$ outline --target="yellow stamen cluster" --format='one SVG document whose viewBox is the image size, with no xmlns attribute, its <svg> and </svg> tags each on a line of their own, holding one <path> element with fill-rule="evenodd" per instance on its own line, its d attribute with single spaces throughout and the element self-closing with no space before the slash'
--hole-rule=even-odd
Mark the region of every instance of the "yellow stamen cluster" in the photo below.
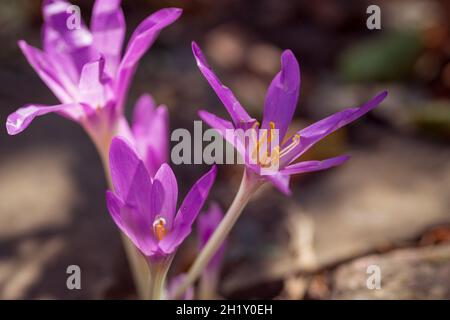
<svg viewBox="0 0 450 320">
<path fill-rule="evenodd" d="M 269 122 L 270 130 L 268 135 L 265 129 L 257 141 L 256 136 L 258 135 L 254 135 L 255 139 L 254 144 L 255 146 L 251 155 L 252 159 L 259 165 L 264 168 L 266 168 L 279 165 L 279 160 L 284 156 L 294 149 L 300 142 L 300 134 L 295 134 L 292 138 L 291 143 L 280 150 L 280 145 L 275 146 L 269 154 L 271 144 L 274 139 L 276 126 L 274 122 Z M 258 128 L 260 124 L 256 121 L 252 128 L 254 131 Z"/>
<path fill-rule="evenodd" d="M 156 238 L 160 241 L 166 236 L 167 232 L 166 227 L 165 229 L 166 221 L 164 218 L 160 217 L 156 219 L 155 220 L 153 224 L 153 232 Z"/>
</svg>

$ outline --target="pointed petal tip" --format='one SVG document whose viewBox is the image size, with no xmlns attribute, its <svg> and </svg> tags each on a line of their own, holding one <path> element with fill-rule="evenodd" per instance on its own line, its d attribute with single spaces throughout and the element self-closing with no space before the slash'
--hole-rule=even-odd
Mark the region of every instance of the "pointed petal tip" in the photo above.
<svg viewBox="0 0 450 320">
<path fill-rule="evenodd" d="M 198 49 L 199 51 L 199 47 L 197 43 L 195 42 L 197 41 L 192 41 L 191 44 L 192 51 L 195 53 Z"/>
<path fill-rule="evenodd" d="M 29 52 L 33 49 L 36 50 L 40 50 L 36 48 L 35 48 L 30 45 L 24 40 L 21 40 L 17 41 L 17 44 L 20 49 L 25 56 L 28 57 L 27 55 L 32 54 Z"/>
<path fill-rule="evenodd" d="M 172 169 L 168 163 L 164 162 L 165 163 L 162 163 L 158 170 L 156 174 L 157 177 L 159 172 L 160 173 L 166 171 L 170 172 L 174 177 L 174 173 Z"/>
<path fill-rule="evenodd" d="M 155 104 L 154 99 L 152 95 L 148 93 L 145 93 L 141 95 L 138 99 L 138 101 L 142 101 L 140 100 L 151 102 L 153 104 Z"/>
<path fill-rule="evenodd" d="M 213 165 L 211 169 L 203 176 L 206 177 L 207 177 L 207 186 L 208 184 L 207 190 L 208 188 L 206 195 L 205 195 L 206 197 L 209 192 L 209 189 L 213 186 L 214 182 L 216 179 L 217 174 L 218 170 L 216 165 Z"/>
<path fill-rule="evenodd" d="M 386 90 L 383 91 L 377 94 L 372 98 L 371 103 L 372 103 L 376 105 L 380 104 L 388 95 L 388 91 Z"/>
<path fill-rule="evenodd" d="M 351 156 L 349 155 L 342 155 L 336 157 L 320 161 L 325 165 L 329 165 L 330 168 L 333 167 L 341 165 L 349 160 L 350 160 Z"/>
<path fill-rule="evenodd" d="M 367 110 L 366 112 L 373 109 L 379 105 L 387 96 L 389 91 L 385 90 L 379 93 L 370 100 L 364 105 L 359 108 Z"/>
<path fill-rule="evenodd" d="M 274 181 L 271 181 L 274 186 L 283 194 L 286 196 L 290 196 L 292 195 L 292 191 L 289 186 L 289 182 L 285 184 L 283 183 L 274 183 Z"/>
<path fill-rule="evenodd" d="M 213 115 L 213 114 L 205 110 L 201 109 L 197 112 L 197 113 L 199 117 L 200 117 L 203 121 L 205 116 L 206 117 Z"/>
<path fill-rule="evenodd" d="M 209 172 L 212 174 L 213 178 L 214 180 L 215 178 L 218 170 L 216 165 L 213 165 Z"/>
<path fill-rule="evenodd" d="M 195 41 L 193 41 L 192 44 L 192 51 L 196 60 L 198 66 L 200 67 L 204 66 L 208 68 L 210 68 L 208 63 L 207 62 L 201 49 Z"/>
<path fill-rule="evenodd" d="M 167 114 L 168 116 L 168 107 L 164 104 L 162 104 L 158 106 L 156 110 L 157 113 L 160 113 L 165 115 Z"/>
<path fill-rule="evenodd" d="M 348 161 L 351 157 L 350 155 L 342 155 L 338 156 L 331 158 L 323 160 L 320 161 L 323 162 L 327 162 L 334 161 L 338 161 L 338 160 L 342 162 Z"/>
<path fill-rule="evenodd" d="M 281 58 L 282 62 L 286 61 L 287 62 L 292 62 L 297 64 L 298 66 L 298 61 L 294 53 L 289 49 L 285 49 L 287 50 L 284 50 L 281 56 Z"/>
<path fill-rule="evenodd" d="M 10 121 L 9 116 L 6 123 L 6 127 L 8 135 L 16 135 L 20 133 L 25 129 L 22 128 L 18 128 L 14 123 Z"/>
<path fill-rule="evenodd" d="M 22 132 L 28 125 L 24 123 L 23 119 L 22 118 L 18 112 L 14 112 L 8 116 L 6 123 L 6 128 L 9 135 L 16 135 Z"/>
<path fill-rule="evenodd" d="M 175 7 L 169 8 L 171 10 L 176 14 L 181 15 L 183 13 L 183 9 L 181 8 Z"/>
<path fill-rule="evenodd" d="M 183 11 L 183 9 L 175 7 L 168 7 L 170 8 L 165 8 L 158 10 L 160 11 L 155 12 L 156 14 L 161 13 L 162 13 L 166 16 L 165 18 L 170 20 L 171 22 L 169 23 L 171 23 L 177 20 L 181 15 Z"/>
<path fill-rule="evenodd" d="M 148 93 L 143 93 L 136 101 L 134 107 L 135 112 L 136 112 L 140 113 L 145 111 L 146 112 L 155 108 L 156 104 L 156 103 L 152 95 Z"/>
<path fill-rule="evenodd" d="M 385 90 L 378 94 L 378 98 L 379 96 L 381 100 L 382 100 L 388 96 L 388 92 L 389 91 Z"/>
<path fill-rule="evenodd" d="M 221 118 L 216 115 L 205 110 L 199 110 L 197 113 L 200 119 L 208 124 L 210 127 L 218 129 L 217 128 L 217 126 L 215 125 L 217 122 L 221 122 L 222 124 L 227 121 Z M 231 123 L 230 126 L 232 126 Z"/>
<path fill-rule="evenodd" d="M 128 145 L 128 144 L 124 137 L 118 136 L 113 137 L 113 138 L 111 142 L 111 147 L 110 149 L 114 147 L 115 148 L 116 148 L 123 145 Z"/>
<path fill-rule="evenodd" d="M 280 190 L 283 194 L 287 196 L 291 196 L 292 195 L 292 191 L 289 187 L 285 189 L 280 189 Z"/>
<path fill-rule="evenodd" d="M 326 169 L 334 167 L 339 166 L 348 161 L 351 157 L 348 155 L 340 155 L 342 156 L 338 156 L 324 160 L 320 161 L 323 167 L 323 169 Z"/>
<path fill-rule="evenodd" d="M 23 50 L 23 47 L 24 49 L 27 45 L 27 42 L 24 40 L 22 39 L 17 41 L 17 45 Z"/>
<path fill-rule="evenodd" d="M 34 105 L 28 104 L 9 115 L 6 122 L 6 127 L 9 135 L 13 135 L 17 134 L 25 130 L 31 123 L 36 117 L 44 115 L 49 113 L 56 112 L 60 112 L 64 111 L 64 109 L 73 107 L 73 104 L 50 106 Z"/>
<path fill-rule="evenodd" d="M 206 198 L 212 186 L 213 185 L 217 175 L 217 167 L 216 165 L 212 165 L 211 169 L 210 169 L 198 180 L 196 184 L 198 184 L 203 185 L 202 190 L 203 188 L 202 195 L 206 200 Z"/>
<path fill-rule="evenodd" d="M 281 56 L 282 58 L 283 60 L 283 58 L 296 59 L 294 54 L 291 49 L 287 49 L 283 51 Z"/>
<path fill-rule="evenodd" d="M 171 228 L 173 220 L 175 216 L 178 196 L 178 183 L 174 173 L 171 167 L 167 163 L 163 163 L 159 168 L 156 173 L 154 177 L 152 193 L 151 197 L 152 207 L 152 212 L 155 214 L 161 213 L 166 220 L 168 227 Z"/>
<path fill-rule="evenodd" d="M 288 73 L 291 78 L 290 81 L 294 83 L 294 84 L 298 86 L 300 81 L 300 67 L 299 63 L 297 59 L 292 51 L 288 49 L 284 51 L 281 57 L 282 72 L 284 73 Z"/>
</svg>

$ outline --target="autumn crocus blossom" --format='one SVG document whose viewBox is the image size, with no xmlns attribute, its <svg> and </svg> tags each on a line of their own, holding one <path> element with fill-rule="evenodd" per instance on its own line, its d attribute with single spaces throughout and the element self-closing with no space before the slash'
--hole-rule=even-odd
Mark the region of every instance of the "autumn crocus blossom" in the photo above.
<svg viewBox="0 0 450 320">
<path fill-rule="evenodd" d="M 173 172 L 167 164 L 163 164 L 152 179 L 144 163 L 139 157 L 134 148 L 123 138 L 113 138 L 110 150 L 110 168 L 114 191 L 107 191 L 107 203 L 110 214 L 117 225 L 147 259 L 150 263 L 159 261 L 172 255 L 183 241 L 191 233 L 191 227 L 206 199 L 215 179 L 216 173 L 216 167 L 213 168 L 196 182 L 186 196 L 177 212 L 176 208 L 178 196 L 178 184 Z"/>
<path fill-rule="evenodd" d="M 300 70 L 297 60 L 290 50 L 284 51 L 281 58 L 281 70 L 272 81 L 267 92 L 264 109 L 263 120 L 261 124 L 249 115 L 236 98 L 230 89 L 223 85 L 208 64 L 200 48 L 193 41 L 192 48 L 198 67 L 225 107 L 231 118 L 231 122 L 205 111 L 199 111 L 200 117 L 233 145 L 244 161 L 246 169 L 239 189 L 232 203 L 225 216 L 196 259 L 187 273 L 185 279 L 176 291 L 175 296 L 179 297 L 194 281 L 200 277 L 216 253 L 224 242 L 254 192 L 266 181 L 270 181 L 281 191 L 286 194 L 290 194 L 289 183 L 290 175 L 326 169 L 341 164 L 347 160 L 348 156 L 342 156 L 320 161 L 306 161 L 293 163 L 316 143 L 331 133 L 362 116 L 380 104 L 388 93 L 383 91 L 367 103 L 357 108 L 349 108 L 328 117 L 298 131 L 291 137 L 286 136 L 289 124 L 292 120 L 298 100 L 300 85 Z M 244 131 L 252 130 L 250 136 L 236 134 L 237 130 Z M 247 137 L 251 140 L 249 144 Z"/>
<path fill-rule="evenodd" d="M 120 129 L 119 135 L 127 139 L 134 147 L 145 164 L 150 176 L 154 177 L 161 165 L 168 162 L 169 146 L 169 117 L 167 107 L 164 105 L 156 106 L 155 102 L 149 94 L 144 94 L 139 98 L 134 107 L 131 127 L 128 126 L 128 123 L 124 122 Z"/>
<path fill-rule="evenodd" d="M 44 22 L 42 29 L 43 51 L 29 45 L 24 41 L 19 41 L 19 45 L 28 61 L 40 77 L 59 100 L 61 104 L 51 106 L 31 104 L 19 109 L 8 117 L 6 126 L 9 134 L 13 135 L 22 132 L 32 121 L 35 117 L 54 112 L 81 124 L 91 136 L 96 144 L 108 145 L 123 118 L 124 101 L 134 72 L 140 59 L 155 41 L 161 30 L 179 18 L 183 10 L 176 8 L 161 9 L 148 17 L 134 30 L 122 57 L 122 48 L 125 36 L 125 20 L 120 5 L 121 0 L 97 0 L 93 8 L 90 31 L 81 20 L 79 27 L 71 26 L 68 22 L 73 20 L 70 2 L 62 0 L 45 0 L 42 7 Z"/>
<path fill-rule="evenodd" d="M 300 71 L 298 63 L 293 53 L 289 50 L 284 51 L 281 57 L 281 71 L 275 76 L 268 89 L 265 100 L 263 119 L 261 124 L 249 115 L 235 97 L 230 89 L 223 85 L 208 64 L 201 50 L 196 43 L 192 43 L 192 48 L 198 67 L 226 108 L 233 122 L 231 122 L 205 111 L 199 111 L 200 118 L 214 128 L 229 142 L 233 145 L 243 158 L 247 167 L 253 172 L 270 181 L 285 194 L 290 194 L 289 181 L 290 175 L 326 169 L 341 164 L 347 160 L 348 156 L 341 156 L 321 161 L 306 161 L 294 163 L 297 159 L 316 143 L 331 133 L 362 116 L 380 104 L 388 93 L 383 91 L 367 103 L 359 107 L 346 109 L 330 116 L 307 127 L 298 131 L 291 137 L 286 136 L 289 124 L 292 120 L 298 100 L 300 85 Z M 266 134 L 255 134 L 259 139 L 254 145 L 254 149 L 246 147 L 245 142 L 228 133 L 238 129 L 246 130 L 251 129 L 258 131 L 263 129 Z M 271 142 L 270 138 L 277 129 L 279 143 L 274 146 L 267 147 L 267 152 L 261 157 L 258 149 Z M 265 175 L 261 175 L 262 170 L 275 164 L 278 170 Z M 255 152 L 258 157 L 254 159 Z"/>
</svg>

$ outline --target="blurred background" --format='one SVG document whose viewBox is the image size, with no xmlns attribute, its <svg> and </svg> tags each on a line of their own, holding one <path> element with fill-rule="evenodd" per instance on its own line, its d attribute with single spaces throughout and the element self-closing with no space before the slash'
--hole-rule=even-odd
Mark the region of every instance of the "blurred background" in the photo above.
<svg viewBox="0 0 450 320">
<path fill-rule="evenodd" d="M 384 89 L 389 91 L 389 97 L 368 116 L 328 137 L 305 155 L 304 159 L 321 159 L 346 153 L 353 157 L 346 165 L 323 172 L 299 176 L 292 180 L 293 195 L 288 199 L 270 186 L 260 191 L 248 206 L 231 235 L 221 278 L 220 295 L 225 298 L 316 299 L 387 299 L 450 298 L 450 0 L 418 0 L 360 1 L 327 0 L 313 1 L 238 0 L 192 1 L 124 0 L 123 5 L 129 35 L 141 20 L 159 8 L 175 6 L 185 9 L 181 19 L 163 31 L 153 47 L 141 61 L 127 103 L 129 114 L 139 94 L 150 92 L 158 103 L 169 106 L 171 129 L 186 128 L 192 131 L 200 107 L 226 117 L 224 108 L 196 67 L 190 48 L 192 39 L 199 43 L 222 81 L 230 87 L 241 102 L 257 118 L 261 116 L 266 88 L 278 70 L 281 50 L 292 49 L 301 64 L 302 80 L 300 100 L 292 129 L 297 129 L 344 108 L 359 105 Z M 78 125 L 55 115 L 38 118 L 24 133 L 13 137 L 0 130 L 0 299 L 79 299 L 134 298 L 135 294 L 119 235 L 106 209 L 104 198 L 106 184 L 100 160 L 90 140 Z M 27 63 L 16 45 L 20 38 L 40 48 L 40 0 L 1 0 L 0 8 L 0 122 L 4 124 L 8 115 L 27 103 L 56 104 L 56 100 Z M 240 182 L 242 166 L 220 166 L 218 179 L 211 197 L 227 209 Z M 186 271 L 195 257 L 198 244 L 194 234 L 178 253 L 172 274 Z M 174 166 L 182 185 L 182 196 L 207 167 L 198 165 Z M 82 272 L 82 290 L 68 290 L 66 268 L 72 264 L 80 265 Z M 369 290 L 366 285 L 368 265 L 379 265 L 382 273 L 382 290 Z M 368 30 L 366 9 L 371 3 L 381 7 L 381 30 Z M 84 20 L 89 21 L 93 1 L 73 1 L 80 6 Z"/>
</svg>

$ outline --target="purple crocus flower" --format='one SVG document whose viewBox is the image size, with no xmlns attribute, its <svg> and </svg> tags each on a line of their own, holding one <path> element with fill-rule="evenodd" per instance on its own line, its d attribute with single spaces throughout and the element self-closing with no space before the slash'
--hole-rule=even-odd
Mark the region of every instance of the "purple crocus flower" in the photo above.
<svg viewBox="0 0 450 320">
<path fill-rule="evenodd" d="M 125 121 L 120 127 L 118 135 L 127 139 L 135 148 L 144 162 L 151 177 L 154 177 L 157 171 L 163 163 L 168 162 L 169 146 L 169 124 L 168 111 L 166 105 L 161 105 L 157 107 L 153 99 L 150 95 L 146 94 L 139 98 L 134 107 L 131 129 Z"/>
<path fill-rule="evenodd" d="M 177 212 L 176 208 L 178 195 L 178 184 L 173 172 L 167 164 L 163 164 L 152 179 L 144 163 L 139 157 L 137 152 L 124 138 L 114 138 L 111 143 L 110 154 L 110 170 L 114 191 L 107 191 L 107 204 L 110 214 L 117 225 L 146 258 L 148 262 L 154 263 L 171 257 L 182 242 L 191 233 L 191 227 L 206 199 L 215 179 L 216 173 L 216 167 L 214 167 L 197 181 L 188 193 Z"/>
<path fill-rule="evenodd" d="M 13 135 L 22 132 L 32 121 L 35 117 L 54 112 L 81 124 L 97 144 L 106 149 L 116 129 L 124 121 L 123 114 L 124 102 L 134 72 L 140 59 L 155 41 L 161 30 L 179 18 L 183 10 L 176 8 L 161 9 L 148 17 L 134 30 L 122 57 L 122 47 L 125 36 L 125 20 L 120 5 L 121 0 L 97 0 L 93 8 L 90 31 L 82 21 L 79 28 L 69 28 L 68 22 L 72 17 L 71 4 L 64 0 L 44 0 L 43 5 L 44 23 L 42 29 L 43 51 L 29 45 L 24 41 L 19 41 L 19 45 L 28 61 L 45 83 L 60 101 L 61 104 L 51 106 L 32 104 L 19 109 L 8 117 L 6 126 L 9 134 Z"/>
<path fill-rule="evenodd" d="M 268 89 L 265 101 L 262 125 L 251 117 L 237 100 L 229 88 L 223 85 L 208 64 L 201 50 L 194 41 L 192 48 L 198 67 L 226 108 L 233 122 L 225 120 L 205 111 L 199 111 L 200 118 L 217 130 L 228 142 L 233 144 L 244 160 L 246 167 L 258 175 L 270 181 L 285 194 L 290 194 L 289 183 L 290 175 L 321 170 L 339 165 L 348 160 L 349 156 L 341 156 L 321 161 L 306 161 L 293 163 L 317 142 L 326 136 L 362 116 L 380 104 L 388 93 L 383 91 L 367 103 L 357 108 L 349 108 L 332 115 L 298 131 L 291 137 L 286 136 L 288 127 L 293 117 L 298 100 L 300 84 L 300 72 L 299 65 L 293 53 L 289 50 L 284 51 L 281 57 L 281 71 L 275 76 Z M 267 133 L 255 135 L 262 138 L 255 143 L 258 157 L 255 161 L 249 161 L 254 159 L 255 149 L 248 148 L 245 141 L 227 133 L 238 129 L 253 129 L 257 132 L 262 129 Z M 271 136 L 277 131 L 279 144 L 273 147 L 268 148 L 264 156 L 260 157 L 259 148 L 269 142 Z M 276 163 L 277 171 L 267 175 L 261 175 L 261 170 Z"/>
</svg>

